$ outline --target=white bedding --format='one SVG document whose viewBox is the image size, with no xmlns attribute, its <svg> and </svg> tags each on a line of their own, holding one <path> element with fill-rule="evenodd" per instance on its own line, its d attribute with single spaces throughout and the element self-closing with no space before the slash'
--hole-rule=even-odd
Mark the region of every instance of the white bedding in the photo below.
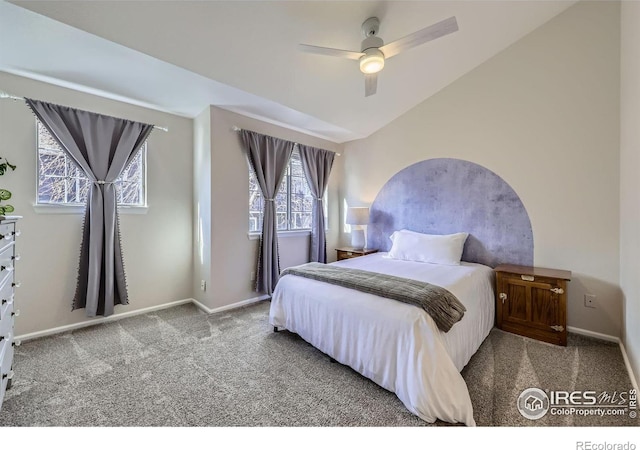
<svg viewBox="0 0 640 450">
<path fill-rule="evenodd" d="M 410 411 L 429 423 L 438 419 L 474 426 L 473 411 L 467 387 L 460 372 L 492 329 L 494 317 L 493 270 L 486 266 L 464 262 L 459 266 L 448 266 L 390 259 L 383 252 L 333 263 L 337 265 L 415 279 L 444 287 L 454 294 L 465 306 L 467 310 L 462 320 L 454 325 L 447 334 L 439 330 L 430 316 L 421 309 L 411 305 L 334 285 L 292 275 L 285 276 L 280 279 L 271 300 L 270 323 L 296 333 L 320 350 L 396 394 Z"/>
</svg>

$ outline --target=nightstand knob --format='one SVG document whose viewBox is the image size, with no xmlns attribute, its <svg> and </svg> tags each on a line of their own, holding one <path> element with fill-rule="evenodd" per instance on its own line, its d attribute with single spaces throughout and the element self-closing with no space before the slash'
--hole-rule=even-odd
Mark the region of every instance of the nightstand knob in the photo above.
<svg viewBox="0 0 640 450">
<path fill-rule="evenodd" d="M 558 294 L 560 295 L 564 293 L 564 290 L 561 288 L 551 288 L 550 291 L 556 294 Z"/>
<path fill-rule="evenodd" d="M 499 299 L 502 300 L 503 305 L 506 299 L 507 301 L 507 294 L 505 293 L 500 293 L 499 295 Z"/>
</svg>

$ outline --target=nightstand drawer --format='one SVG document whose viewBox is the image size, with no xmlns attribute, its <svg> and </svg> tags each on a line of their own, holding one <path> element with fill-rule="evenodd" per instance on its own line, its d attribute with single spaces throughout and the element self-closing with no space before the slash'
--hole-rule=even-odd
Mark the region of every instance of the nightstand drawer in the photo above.
<svg viewBox="0 0 640 450">
<path fill-rule="evenodd" d="M 358 257 L 358 256 L 362 256 L 361 254 L 357 254 L 349 251 L 337 251 L 337 259 L 340 260 Z"/>
</svg>

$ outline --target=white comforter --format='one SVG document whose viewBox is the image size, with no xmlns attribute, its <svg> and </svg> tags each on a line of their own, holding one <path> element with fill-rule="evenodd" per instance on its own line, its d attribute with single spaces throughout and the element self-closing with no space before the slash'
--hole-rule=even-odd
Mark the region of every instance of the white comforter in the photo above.
<svg viewBox="0 0 640 450">
<path fill-rule="evenodd" d="M 430 316 L 419 308 L 396 301 L 301 277 L 288 275 L 281 278 L 272 297 L 269 322 L 274 326 L 283 327 L 297 334 L 320 350 L 396 394 L 410 411 L 429 423 L 438 419 L 474 426 L 473 411 L 467 387 L 460 372 L 492 329 L 494 317 L 493 273 L 491 268 L 478 264 L 464 263 L 460 266 L 449 266 L 394 260 L 385 257 L 385 252 L 342 261 L 333 264 L 424 281 L 444 287 L 454 294 L 467 308 L 464 317 L 446 333 L 439 330 Z"/>
</svg>

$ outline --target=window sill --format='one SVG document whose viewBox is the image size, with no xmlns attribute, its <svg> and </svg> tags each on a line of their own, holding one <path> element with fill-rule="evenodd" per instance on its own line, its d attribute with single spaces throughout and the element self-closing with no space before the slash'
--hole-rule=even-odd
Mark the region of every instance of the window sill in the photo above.
<svg viewBox="0 0 640 450">
<path fill-rule="evenodd" d="M 45 204 L 33 204 L 34 211 L 38 214 L 84 214 L 85 210 L 85 206 L 75 205 Z M 147 206 L 120 206 L 118 210 L 120 214 L 128 215 L 129 214 L 147 214 L 149 207 Z"/>
<path fill-rule="evenodd" d="M 281 231 L 277 233 L 278 238 L 288 238 L 304 236 L 311 236 L 311 230 L 300 230 L 298 231 Z M 247 235 L 249 240 L 259 240 L 261 236 L 261 233 L 248 232 Z"/>
</svg>

